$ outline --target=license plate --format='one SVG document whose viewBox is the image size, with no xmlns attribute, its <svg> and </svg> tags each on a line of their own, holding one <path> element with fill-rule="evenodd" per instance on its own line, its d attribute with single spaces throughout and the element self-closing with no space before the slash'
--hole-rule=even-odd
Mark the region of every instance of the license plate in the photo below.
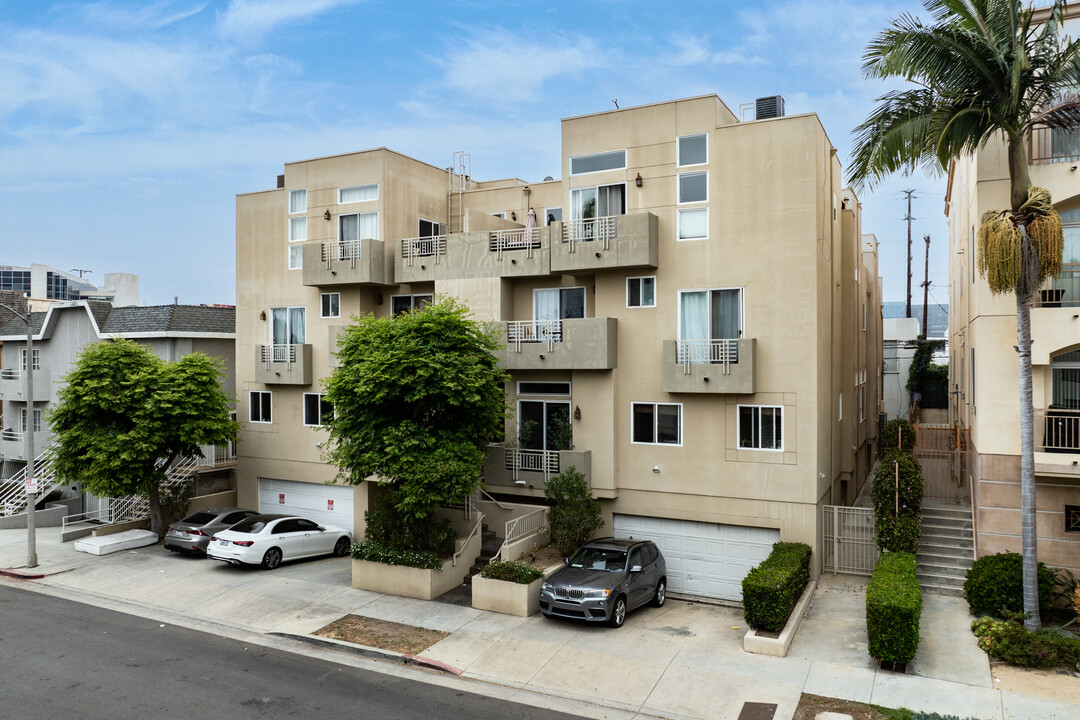
<svg viewBox="0 0 1080 720">
<path fill-rule="evenodd" d="M 223 547 L 227 547 L 229 545 L 229 541 L 225 540 L 218 540 L 218 545 Z"/>
</svg>

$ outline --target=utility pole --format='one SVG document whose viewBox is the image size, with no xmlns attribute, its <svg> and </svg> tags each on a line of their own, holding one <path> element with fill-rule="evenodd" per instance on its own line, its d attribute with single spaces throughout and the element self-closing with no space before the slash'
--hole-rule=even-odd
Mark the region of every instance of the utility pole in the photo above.
<svg viewBox="0 0 1080 720">
<path fill-rule="evenodd" d="M 926 250 L 924 269 L 924 280 L 923 284 L 924 292 L 923 312 L 922 323 L 922 333 L 924 340 L 929 338 L 927 325 L 928 319 L 928 290 L 929 286 L 928 271 L 930 240 L 930 235 L 925 235 L 924 238 Z"/>
<path fill-rule="evenodd" d="M 907 273 L 906 296 L 906 318 L 911 318 L 911 308 L 912 266 L 912 249 L 911 222 L 913 219 L 911 212 L 911 205 L 914 189 L 901 191 L 907 195 L 907 213 L 905 219 L 907 222 Z"/>
</svg>

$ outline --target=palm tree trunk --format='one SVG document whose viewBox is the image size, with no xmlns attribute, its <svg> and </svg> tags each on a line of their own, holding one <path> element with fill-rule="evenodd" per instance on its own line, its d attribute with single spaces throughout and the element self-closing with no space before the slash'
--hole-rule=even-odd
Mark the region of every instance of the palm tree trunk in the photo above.
<svg viewBox="0 0 1080 720">
<path fill-rule="evenodd" d="M 1023 607 L 1026 614 L 1025 626 L 1030 630 L 1038 629 L 1041 625 L 1038 593 L 1037 566 L 1036 490 L 1034 481 L 1033 436 L 1033 402 L 1031 352 L 1030 293 L 1017 293 L 1017 304 L 1018 369 L 1020 402 L 1020 433 L 1021 443 L 1020 466 L 1022 503 L 1021 514 L 1023 580 Z"/>
</svg>

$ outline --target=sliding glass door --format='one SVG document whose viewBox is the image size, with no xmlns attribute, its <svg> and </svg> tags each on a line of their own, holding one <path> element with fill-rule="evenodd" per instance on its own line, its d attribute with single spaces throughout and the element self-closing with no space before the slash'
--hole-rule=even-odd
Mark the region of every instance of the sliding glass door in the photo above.
<svg viewBox="0 0 1080 720">
<path fill-rule="evenodd" d="M 737 362 L 737 345 L 734 341 L 740 337 L 742 320 L 741 289 L 710 289 L 712 290 L 680 291 L 679 361 L 695 363 L 722 362 L 725 357 L 730 362 Z M 733 342 L 717 342 L 725 340 Z"/>
</svg>

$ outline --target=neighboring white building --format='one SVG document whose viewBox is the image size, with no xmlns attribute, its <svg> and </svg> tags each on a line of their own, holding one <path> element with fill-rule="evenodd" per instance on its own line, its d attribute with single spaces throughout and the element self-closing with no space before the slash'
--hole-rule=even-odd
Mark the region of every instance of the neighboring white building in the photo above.
<svg viewBox="0 0 1080 720">
<path fill-rule="evenodd" d="M 915 350 L 915 342 L 920 333 L 920 321 L 914 318 L 884 318 L 883 323 L 883 400 L 885 412 L 889 421 L 898 417 L 907 418 L 911 401 L 910 394 L 906 388 L 907 381 Z"/>
<path fill-rule="evenodd" d="M 116 306 L 138 305 L 139 300 L 139 275 L 127 273 L 105 273 L 103 284 L 99 286 L 90 282 L 88 278 L 73 273 L 92 274 L 86 270 L 74 270 L 66 272 L 41 264 L 33 264 L 29 267 L 0 265 L 0 291 L 10 291 L 28 294 L 31 310 L 44 311 L 49 303 L 82 300 L 104 300 Z"/>
</svg>

